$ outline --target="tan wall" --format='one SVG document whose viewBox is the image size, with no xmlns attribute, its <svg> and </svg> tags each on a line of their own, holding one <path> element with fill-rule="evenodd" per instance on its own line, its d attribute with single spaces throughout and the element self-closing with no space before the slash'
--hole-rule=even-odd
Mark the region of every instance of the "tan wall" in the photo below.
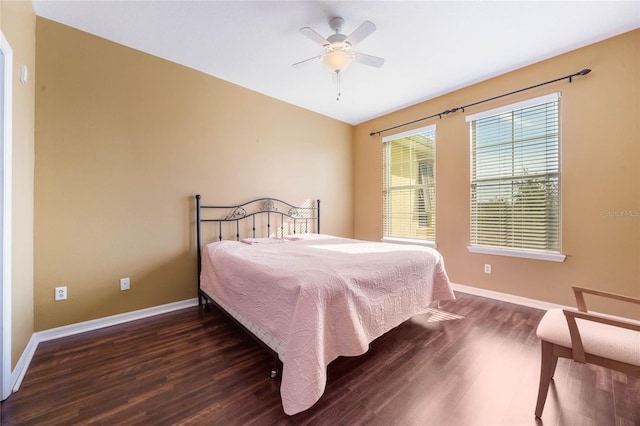
<svg viewBox="0 0 640 426">
<path fill-rule="evenodd" d="M 0 4 L 1 28 L 13 51 L 13 89 L 12 192 L 12 350 L 12 369 L 16 365 L 34 331 L 33 310 L 33 189 L 34 163 L 34 128 L 35 54 L 36 20 L 31 2 L 2 1 Z M 27 65 L 30 77 L 25 85 L 20 82 L 20 68 L 22 64 Z"/>
<path fill-rule="evenodd" d="M 382 157 L 381 136 L 371 137 L 369 133 L 419 118 L 590 68 L 593 73 L 570 82 L 564 81 L 484 104 L 438 119 L 427 120 L 414 126 L 437 123 L 437 244 L 444 257 L 451 280 L 456 283 L 570 306 L 573 302 L 570 284 L 589 286 L 640 297 L 640 186 L 640 105 L 640 29 L 631 32 L 524 68 L 357 126 L 354 139 L 354 192 L 355 238 L 378 240 L 382 237 Z M 564 263 L 549 262 L 469 253 L 466 248 L 470 241 L 469 174 L 469 130 L 464 115 L 557 91 L 561 92 L 562 230 L 562 252 L 568 256 Z M 484 263 L 493 264 L 493 274 L 483 274 Z M 631 308 L 615 312 L 631 314 Z M 615 216 L 621 211 L 632 215 Z M 598 304 L 603 310 L 609 308 Z"/>
<path fill-rule="evenodd" d="M 35 329 L 40 330 L 196 297 L 197 287 L 193 195 L 200 192 L 205 203 L 238 203 L 255 197 L 270 196 L 296 203 L 318 198 L 322 200 L 322 232 L 348 236 L 353 234 L 351 203 L 352 130 L 351 126 L 256 93 L 215 78 L 38 17 L 37 22 L 36 164 L 35 181 Z M 68 300 L 54 303 L 54 286 L 68 286 Z M 131 291 L 119 291 L 120 277 L 131 277 Z"/>
</svg>

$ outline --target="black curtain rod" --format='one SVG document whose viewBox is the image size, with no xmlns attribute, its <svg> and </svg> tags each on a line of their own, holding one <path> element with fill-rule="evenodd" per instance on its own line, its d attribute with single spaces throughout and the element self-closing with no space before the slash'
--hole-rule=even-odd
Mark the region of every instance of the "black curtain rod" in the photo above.
<svg viewBox="0 0 640 426">
<path fill-rule="evenodd" d="M 371 132 L 369 136 L 379 135 L 382 133 L 419 122 L 425 120 L 436 117 L 442 118 L 442 116 L 462 110 L 464 112 L 465 108 L 467 108 L 504 97 L 542 86 L 563 80 L 568 79 L 571 84 L 573 77 L 579 76 L 583 76 L 591 72 L 591 69 L 584 69 L 579 72 L 555 79 L 524 88 L 483 100 L 459 107 L 454 108 L 435 114 L 408 122 L 388 128 L 378 131 Z"/>
</svg>

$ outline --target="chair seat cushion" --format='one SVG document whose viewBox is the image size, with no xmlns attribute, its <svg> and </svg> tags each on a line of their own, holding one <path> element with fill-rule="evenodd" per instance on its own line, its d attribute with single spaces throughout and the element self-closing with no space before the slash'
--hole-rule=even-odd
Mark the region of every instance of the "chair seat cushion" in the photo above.
<svg viewBox="0 0 640 426">
<path fill-rule="evenodd" d="M 640 332 L 597 322 L 580 319 L 576 319 L 577 326 L 582 340 L 585 353 L 594 355 L 634 365 L 640 366 Z M 566 347 L 571 349 L 572 345 L 567 321 L 562 309 L 551 309 L 544 315 L 537 329 L 537 336 L 542 340 Z"/>
</svg>

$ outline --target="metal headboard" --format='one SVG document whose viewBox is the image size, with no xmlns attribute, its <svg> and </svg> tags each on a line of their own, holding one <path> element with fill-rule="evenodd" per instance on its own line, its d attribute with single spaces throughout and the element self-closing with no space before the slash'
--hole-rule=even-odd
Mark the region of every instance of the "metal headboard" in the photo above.
<svg viewBox="0 0 640 426">
<path fill-rule="evenodd" d="M 235 228 L 235 235 L 231 235 L 235 240 L 239 240 L 243 237 L 256 237 L 256 225 L 263 228 L 266 226 L 266 236 L 282 237 L 298 233 L 320 233 L 320 201 L 310 202 L 308 206 L 296 206 L 275 198 L 258 198 L 239 205 L 227 206 L 202 205 L 199 193 L 195 196 L 196 206 L 196 224 L 198 263 L 198 280 L 200 279 L 201 267 L 202 235 L 202 224 L 206 222 L 212 222 L 217 225 L 217 239 L 222 241 L 225 233 L 229 234 L 229 229 Z M 241 235 L 241 223 L 245 224 L 250 223 L 251 228 L 242 228 L 249 231 L 248 235 Z M 275 231 L 272 231 L 271 225 L 275 225 Z M 263 222 L 266 217 L 266 224 Z"/>
</svg>

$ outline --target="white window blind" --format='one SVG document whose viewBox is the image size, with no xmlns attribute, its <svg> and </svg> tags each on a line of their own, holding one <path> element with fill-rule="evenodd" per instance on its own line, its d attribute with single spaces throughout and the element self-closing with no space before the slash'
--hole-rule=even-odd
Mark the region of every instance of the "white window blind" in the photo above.
<svg viewBox="0 0 640 426">
<path fill-rule="evenodd" d="M 435 179 L 435 124 L 424 128 L 389 136 L 383 138 L 383 148 L 384 180 L 383 187 L 384 207 L 383 234 L 385 238 L 418 239 L 435 241 L 436 210 Z"/>
<path fill-rule="evenodd" d="M 471 134 L 471 245 L 560 252 L 560 195 L 559 140 L 559 93 L 545 96 L 467 117 Z"/>
</svg>

